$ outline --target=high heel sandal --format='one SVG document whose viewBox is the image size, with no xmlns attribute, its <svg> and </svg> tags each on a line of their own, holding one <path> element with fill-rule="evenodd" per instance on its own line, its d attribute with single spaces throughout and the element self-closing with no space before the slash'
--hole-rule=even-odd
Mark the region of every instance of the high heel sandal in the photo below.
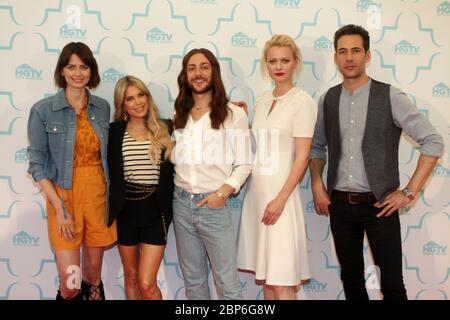
<svg viewBox="0 0 450 320">
<path fill-rule="evenodd" d="M 96 286 L 85 280 L 82 280 L 81 287 L 81 289 L 83 300 L 105 300 L 105 294 L 104 290 L 103 283 L 104 282 L 100 281 L 99 285 Z"/>
</svg>

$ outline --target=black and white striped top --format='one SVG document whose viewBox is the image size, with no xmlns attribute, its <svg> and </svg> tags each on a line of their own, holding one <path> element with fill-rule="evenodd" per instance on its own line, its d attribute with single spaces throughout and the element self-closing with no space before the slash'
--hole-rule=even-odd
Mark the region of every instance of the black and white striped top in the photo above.
<svg viewBox="0 0 450 320">
<path fill-rule="evenodd" d="M 160 170 L 160 166 L 152 164 L 149 157 L 149 150 L 150 142 L 149 140 L 143 141 L 138 141 L 129 135 L 128 131 L 126 130 L 123 140 L 122 147 L 124 170 L 124 176 L 125 180 L 130 182 L 148 185 L 154 185 L 158 184 Z"/>
</svg>

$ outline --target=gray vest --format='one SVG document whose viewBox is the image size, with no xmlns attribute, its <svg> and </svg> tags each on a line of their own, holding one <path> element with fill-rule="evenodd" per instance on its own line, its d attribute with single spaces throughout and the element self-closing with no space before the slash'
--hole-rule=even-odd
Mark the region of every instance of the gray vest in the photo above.
<svg viewBox="0 0 450 320">
<path fill-rule="evenodd" d="M 390 193 L 398 188 L 400 184 L 399 180 L 398 155 L 399 142 L 402 129 L 396 126 L 393 121 L 390 97 L 390 85 L 376 81 L 372 79 L 369 96 L 368 107 L 365 129 L 362 144 L 362 153 L 365 169 L 370 187 L 378 200 L 382 200 Z M 341 153 L 339 113 L 339 105 L 342 88 L 342 84 L 329 89 L 324 98 L 324 118 L 326 138 L 328 147 L 328 162 L 327 189 L 330 194 L 336 184 L 336 180 Z"/>
</svg>

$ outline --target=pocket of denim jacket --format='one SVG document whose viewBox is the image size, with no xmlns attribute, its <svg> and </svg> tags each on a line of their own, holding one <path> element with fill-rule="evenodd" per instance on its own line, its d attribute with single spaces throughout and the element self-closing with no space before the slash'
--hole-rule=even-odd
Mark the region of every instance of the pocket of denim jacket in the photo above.
<svg viewBox="0 0 450 320">
<path fill-rule="evenodd" d="M 47 124 L 46 126 L 46 130 L 48 137 L 49 145 L 50 149 L 54 149 L 53 150 L 62 148 L 65 142 L 66 138 L 67 128 L 65 125 L 59 124 L 53 123 L 55 124 Z"/>
</svg>

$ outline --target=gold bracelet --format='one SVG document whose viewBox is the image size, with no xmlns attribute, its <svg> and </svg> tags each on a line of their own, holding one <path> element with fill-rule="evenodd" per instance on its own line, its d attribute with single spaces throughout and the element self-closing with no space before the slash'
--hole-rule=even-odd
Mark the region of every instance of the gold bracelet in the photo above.
<svg viewBox="0 0 450 320">
<path fill-rule="evenodd" d="M 225 193 L 222 193 L 219 189 L 216 193 L 217 196 L 222 199 L 226 200 L 227 198 L 228 197 L 223 194 Z"/>
</svg>

